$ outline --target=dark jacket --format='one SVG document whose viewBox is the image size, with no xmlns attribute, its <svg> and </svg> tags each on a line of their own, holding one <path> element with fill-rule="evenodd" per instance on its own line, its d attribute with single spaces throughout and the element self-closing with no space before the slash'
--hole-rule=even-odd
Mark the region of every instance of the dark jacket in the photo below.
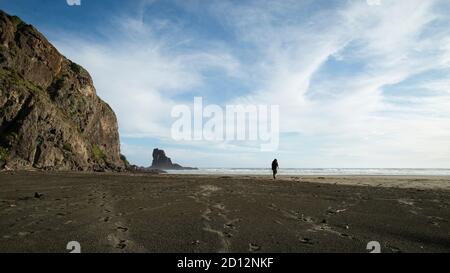
<svg viewBox="0 0 450 273">
<path fill-rule="evenodd" d="M 272 170 L 277 170 L 279 166 L 278 167 L 278 163 L 275 159 L 272 163 Z"/>
</svg>

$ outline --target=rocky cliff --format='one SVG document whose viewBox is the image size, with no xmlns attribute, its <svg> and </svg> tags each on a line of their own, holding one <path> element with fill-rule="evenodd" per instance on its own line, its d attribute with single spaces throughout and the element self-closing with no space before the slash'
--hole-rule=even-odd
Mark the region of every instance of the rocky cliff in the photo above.
<svg viewBox="0 0 450 273">
<path fill-rule="evenodd" d="M 197 168 L 183 167 L 181 165 L 172 163 L 172 160 L 168 157 L 166 155 L 164 151 L 159 149 L 154 149 L 152 154 L 153 158 L 151 169 L 170 170 L 193 170 Z"/>
<path fill-rule="evenodd" d="M 125 167 L 120 158 L 120 146 L 117 121 L 113 110 L 97 96 L 91 77 L 85 69 L 62 56 L 50 42 L 32 26 L 25 23 L 16 16 L 10 16 L 0 10 L 0 167 L 6 164 L 10 167 L 17 169 L 35 168 L 49 170 L 120 170 Z"/>
</svg>

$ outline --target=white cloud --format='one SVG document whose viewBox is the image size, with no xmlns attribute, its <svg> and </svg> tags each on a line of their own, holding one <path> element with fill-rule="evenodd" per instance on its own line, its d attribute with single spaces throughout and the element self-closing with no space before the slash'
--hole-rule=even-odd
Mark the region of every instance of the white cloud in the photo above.
<svg viewBox="0 0 450 273">
<path fill-rule="evenodd" d="M 320 26 L 320 31 L 313 26 L 288 22 L 284 25 L 276 20 L 276 12 L 251 7 L 247 11 L 232 7 L 222 12 L 232 14 L 227 22 L 235 25 L 236 29 L 250 41 L 263 53 L 265 64 L 269 64 L 261 73 L 267 84 L 252 95 L 236 99 L 240 101 L 254 100 L 261 102 L 280 104 L 282 111 L 282 131 L 287 132 L 296 132 L 312 137 L 330 136 L 328 142 L 317 145 L 324 147 L 320 152 L 323 162 L 332 161 L 337 166 L 368 166 L 360 160 L 366 160 L 374 166 L 413 166 L 418 167 L 447 166 L 450 162 L 450 113 L 449 96 L 426 98 L 417 97 L 405 105 L 398 105 L 383 93 L 384 87 L 402 82 L 423 72 L 448 68 L 448 34 L 441 31 L 446 25 L 427 31 L 427 27 L 441 18 L 435 13 L 434 5 L 440 1 L 383 1 L 383 5 L 375 8 L 353 1 L 346 7 L 327 19 L 327 27 Z M 329 59 L 338 55 L 338 61 L 357 60 L 365 64 L 363 70 L 340 77 L 320 78 L 320 82 L 311 83 Z M 312 99 L 314 91 L 328 95 L 332 99 Z M 447 91 L 440 81 L 430 88 Z M 323 18 L 319 13 L 315 19 Z"/>
<path fill-rule="evenodd" d="M 108 42 L 96 42 L 80 39 L 75 36 L 63 36 L 54 42 L 63 53 L 82 65 L 91 73 L 99 96 L 110 104 L 115 111 L 118 117 L 121 135 L 127 137 L 149 137 L 170 138 L 170 127 L 172 120 L 170 116 L 171 109 L 177 102 L 174 97 L 195 88 L 201 87 L 204 81 L 202 71 L 213 68 L 218 69 L 234 77 L 239 77 L 239 63 L 229 54 L 223 51 L 205 50 L 201 52 L 190 52 L 178 51 L 176 47 L 189 42 L 181 36 L 175 39 L 166 36 L 155 38 L 153 31 L 153 27 L 146 24 L 140 19 L 122 17 L 113 22 L 114 30 L 108 30 L 103 33 L 108 37 Z"/>
</svg>

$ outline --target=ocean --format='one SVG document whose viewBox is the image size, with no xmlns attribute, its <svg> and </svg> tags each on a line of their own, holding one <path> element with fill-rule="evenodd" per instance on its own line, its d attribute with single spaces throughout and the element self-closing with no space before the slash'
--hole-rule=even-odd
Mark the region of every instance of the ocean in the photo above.
<svg viewBox="0 0 450 273">
<path fill-rule="evenodd" d="M 344 176 L 359 175 L 369 175 L 376 176 L 380 175 L 395 176 L 450 176 L 450 169 L 411 169 L 393 168 L 389 169 L 385 168 L 367 168 L 363 169 L 339 168 L 289 168 L 285 169 L 280 169 L 278 175 L 291 175 L 295 176 L 308 175 L 314 175 L 333 176 L 340 175 Z M 166 171 L 170 174 L 183 174 L 206 175 L 271 175 L 271 169 L 255 168 L 200 168 L 197 170 L 174 170 Z"/>
</svg>

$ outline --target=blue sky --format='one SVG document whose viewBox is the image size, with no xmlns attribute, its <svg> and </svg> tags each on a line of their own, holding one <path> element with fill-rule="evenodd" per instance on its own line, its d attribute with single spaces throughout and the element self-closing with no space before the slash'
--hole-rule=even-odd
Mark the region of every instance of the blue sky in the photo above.
<svg viewBox="0 0 450 273">
<path fill-rule="evenodd" d="M 370 5 L 364 0 L 243 1 L 207 0 L 165 1 L 135 0 L 81 0 L 81 6 L 68 6 L 65 0 L 0 0 L 0 8 L 36 26 L 67 57 L 87 68 L 93 77 L 98 94 L 112 106 L 118 116 L 123 153 L 134 163 L 149 166 L 153 147 L 164 148 L 174 160 L 184 165 L 204 167 L 266 167 L 275 156 L 283 167 L 345 167 L 354 168 L 375 167 L 450 168 L 450 3 L 445 0 L 381 0 L 379 5 Z M 231 104 L 280 105 L 280 145 L 278 151 L 262 152 L 249 142 L 215 143 L 204 141 L 174 141 L 169 132 L 174 121 L 170 114 L 176 104 L 192 104 L 194 96 L 202 96 L 205 102 L 222 105 Z"/>
</svg>

